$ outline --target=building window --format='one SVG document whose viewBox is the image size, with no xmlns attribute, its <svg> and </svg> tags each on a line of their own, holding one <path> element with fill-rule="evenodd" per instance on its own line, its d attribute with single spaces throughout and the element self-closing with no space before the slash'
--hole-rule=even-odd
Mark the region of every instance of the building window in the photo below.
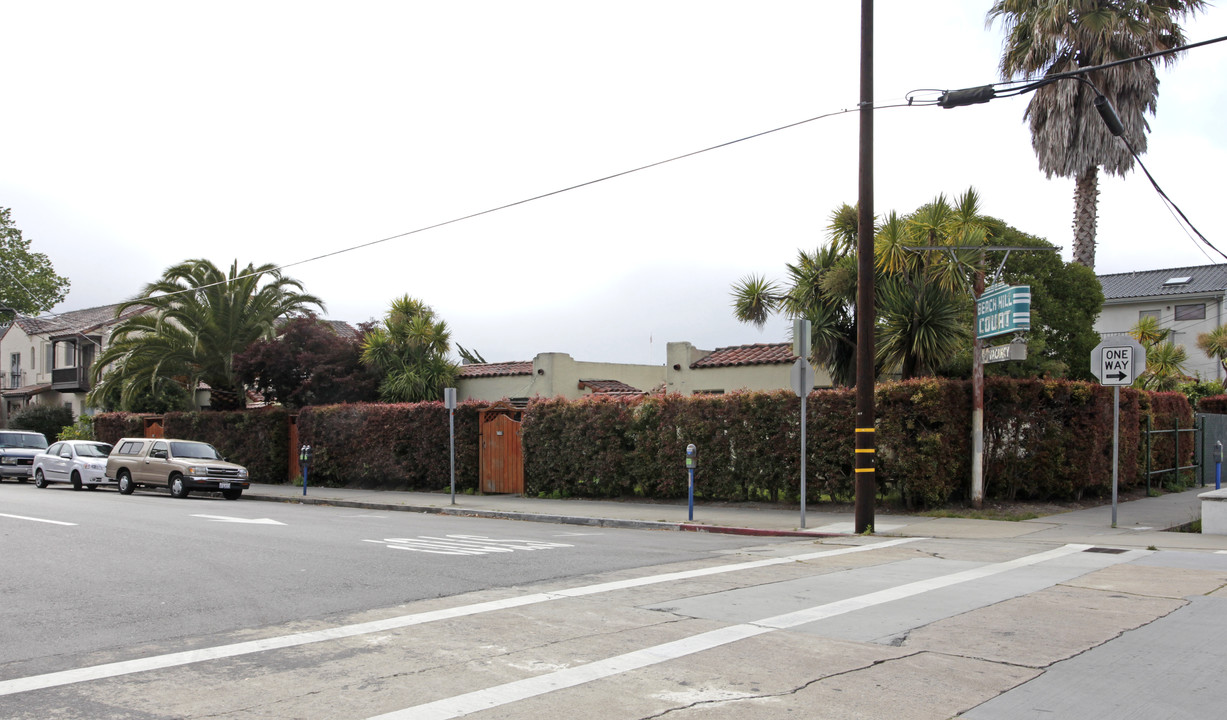
<svg viewBox="0 0 1227 720">
<path fill-rule="evenodd" d="M 64 403 L 64 407 L 71 413 L 73 410 L 73 405 L 72 401 L 65 401 Z"/>
<path fill-rule="evenodd" d="M 1198 303 L 1200 304 L 1175 305 L 1175 315 L 1174 319 L 1178 321 L 1201 320 L 1205 320 L 1205 303 Z"/>
<path fill-rule="evenodd" d="M 45 350 L 45 364 L 43 370 L 45 373 L 49 373 L 55 368 L 54 359 L 54 343 L 49 343 L 44 346 Z"/>
<path fill-rule="evenodd" d="M 1156 321 L 1160 321 L 1160 310 L 1154 309 L 1156 310 L 1144 310 L 1139 312 L 1139 320 L 1147 318 L 1152 318 Z"/>
</svg>

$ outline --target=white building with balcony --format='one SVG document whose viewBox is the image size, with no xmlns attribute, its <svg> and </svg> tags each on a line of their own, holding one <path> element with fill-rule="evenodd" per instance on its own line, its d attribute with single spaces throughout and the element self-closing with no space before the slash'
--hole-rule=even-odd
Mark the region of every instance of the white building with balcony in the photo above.
<svg viewBox="0 0 1227 720">
<path fill-rule="evenodd" d="M 122 319 L 143 311 L 135 308 L 116 318 L 118 304 L 39 317 L 17 316 L 0 334 L 0 399 L 0 427 L 7 427 L 9 418 L 33 404 L 61 405 L 70 409 L 75 419 L 82 414 L 93 414 L 93 409 L 86 405 L 85 398 L 91 386 L 90 374 L 92 364 L 108 343 L 111 329 Z"/>
</svg>

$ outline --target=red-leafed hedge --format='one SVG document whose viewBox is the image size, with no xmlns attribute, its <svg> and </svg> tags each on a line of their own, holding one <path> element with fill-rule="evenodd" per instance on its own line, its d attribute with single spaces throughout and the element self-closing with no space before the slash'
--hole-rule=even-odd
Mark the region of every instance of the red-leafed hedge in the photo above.
<svg viewBox="0 0 1227 720">
<path fill-rule="evenodd" d="M 521 431 L 527 495 L 677 498 L 686 496 L 685 447 L 692 442 L 697 448 L 696 496 L 716 501 L 797 501 L 800 496 L 800 400 L 788 391 L 708 395 L 533 400 L 525 411 Z M 1112 389 L 1089 383 L 1060 380 L 989 378 L 985 384 L 984 471 L 986 498 L 1009 500 L 1072 499 L 1110 493 L 1112 446 Z M 300 442 L 314 447 L 311 484 L 393 489 L 444 490 L 450 483 L 447 413 L 440 402 L 411 404 L 347 404 L 303 408 L 297 422 Z M 907 507 L 933 506 L 968 498 L 972 442 L 970 382 L 929 378 L 878 385 L 875 395 L 876 482 L 883 491 L 897 490 Z M 168 413 L 163 420 L 167 435 L 208 441 L 248 467 L 258 482 L 286 482 L 289 452 L 288 419 L 284 410 L 233 412 Z M 855 395 L 851 389 L 815 391 L 807 399 L 807 502 L 854 497 Z M 1192 408 L 1180 393 L 1146 393 L 1127 388 L 1120 391 L 1120 484 L 1126 488 L 1145 482 L 1142 435 L 1148 415 L 1157 429 L 1192 425 Z M 479 479 L 479 402 L 465 402 L 455 413 L 457 490 L 477 490 Z M 143 416 L 114 413 L 95 417 L 95 434 L 104 441 L 143 433 Z M 1170 467 L 1175 450 L 1171 434 L 1152 445 L 1154 467 Z M 1180 465 L 1190 465 L 1193 446 L 1187 434 L 1179 447 Z"/>
<path fill-rule="evenodd" d="M 448 412 L 440 401 L 409 404 L 344 404 L 302 408 L 297 421 L 300 443 L 313 446 L 313 461 L 309 471 L 309 482 L 313 484 L 396 490 L 440 490 L 450 486 L 450 466 Z M 485 404 L 465 402 L 455 411 L 456 463 L 457 491 L 476 490 L 478 478 L 478 410 Z"/>
</svg>

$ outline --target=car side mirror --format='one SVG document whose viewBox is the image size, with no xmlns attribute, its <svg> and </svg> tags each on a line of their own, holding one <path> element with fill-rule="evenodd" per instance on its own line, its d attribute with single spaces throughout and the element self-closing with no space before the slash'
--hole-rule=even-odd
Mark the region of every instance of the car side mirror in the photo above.
<svg viewBox="0 0 1227 720">
<path fill-rule="evenodd" d="M 60 457 L 64 459 L 72 459 L 72 455 L 70 454 L 61 454 Z"/>
</svg>

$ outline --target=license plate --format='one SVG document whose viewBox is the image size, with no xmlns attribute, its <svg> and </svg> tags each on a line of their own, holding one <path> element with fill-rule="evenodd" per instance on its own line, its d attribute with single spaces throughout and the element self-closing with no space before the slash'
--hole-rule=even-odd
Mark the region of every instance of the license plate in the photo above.
<svg viewBox="0 0 1227 720">
<path fill-rule="evenodd" d="M 230 487 L 230 483 L 228 482 L 219 482 L 218 484 L 218 488 L 221 489 L 229 489 Z"/>
</svg>

